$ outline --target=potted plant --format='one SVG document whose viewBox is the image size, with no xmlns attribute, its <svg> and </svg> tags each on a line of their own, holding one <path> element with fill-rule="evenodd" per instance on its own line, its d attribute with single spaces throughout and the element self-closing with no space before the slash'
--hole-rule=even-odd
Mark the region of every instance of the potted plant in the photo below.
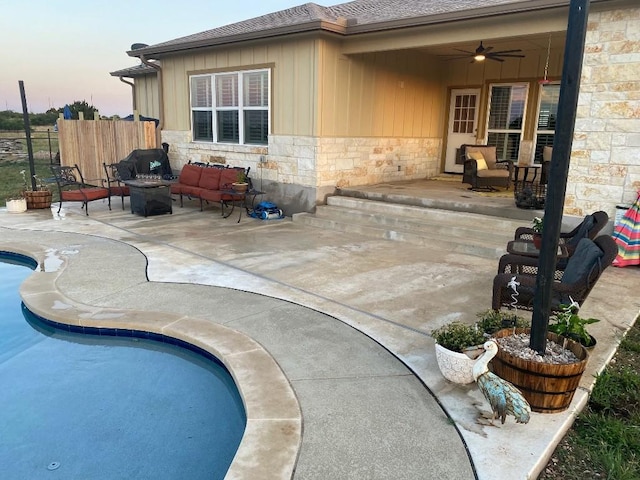
<svg viewBox="0 0 640 480">
<path fill-rule="evenodd" d="M 595 338 L 587 332 L 586 325 L 592 324 L 598 322 L 598 319 L 590 318 L 583 318 L 578 315 L 579 306 L 575 303 L 570 305 L 561 305 L 561 311 L 555 315 L 551 316 L 550 319 L 553 323 L 549 323 L 548 327 L 548 331 L 552 332 L 567 338 L 577 341 L 587 348 L 591 348 L 595 346 L 596 342 Z"/>
<path fill-rule="evenodd" d="M 32 175 L 36 182 L 36 189 L 34 190 L 27 189 L 24 193 L 26 199 L 27 209 L 42 209 L 51 207 L 52 197 L 52 193 L 47 186 L 37 175 Z"/>
<path fill-rule="evenodd" d="M 27 203 L 24 194 L 27 188 L 25 170 L 19 171 L 22 176 L 23 184 L 19 191 L 6 199 L 6 205 L 8 213 L 21 213 L 27 211 Z"/>
<path fill-rule="evenodd" d="M 484 343 L 485 339 L 484 333 L 475 325 L 470 325 L 455 321 L 434 330 L 431 334 L 435 341 L 436 358 L 439 369 L 446 379 L 455 383 L 468 384 L 474 381 L 472 371 L 476 359 L 483 351 L 480 346 Z"/>
<path fill-rule="evenodd" d="M 536 248 L 539 249 L 541 248 L 542 237 L 541 237 L 543 229 L 543 218 L 539 217 L 535 217 L 532 221 L 532 229 L 534 233 L 533 236 L 533 242 Z"/>
<path fill-rule="evenodd" d="M 239 169 L 237 174 L 236 181 L 232 185 L 234 191 L 241 192 L 246 192 L 248 189 L 247 175 L 244 169 Z"/>
</svg>

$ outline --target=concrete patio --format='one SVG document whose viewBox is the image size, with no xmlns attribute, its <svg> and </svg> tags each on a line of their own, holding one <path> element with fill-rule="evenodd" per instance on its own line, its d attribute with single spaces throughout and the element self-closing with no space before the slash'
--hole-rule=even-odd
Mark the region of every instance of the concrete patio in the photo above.
<svg viewBox="0 0 640 480">
<path fill-rule="evenodd" d="M 212 324 L 227 327 L 256 343 L 282 391 L 264 399 L 244 383 L 253 373 L 229 359 L 242 393 L 250 398 L 248 417 L 261 420 L 251 427 L 273 428 L 272 437 L 258 435 L 243 445 L 228 478 L 249 478 L 256 461 L 270 462 L 268 478 L 434 478 L 524 479 L 536 477 L 586 401 L 595 376 L 612 356 L 619 340 L 640 312 L 640 299 L 631 292 L 640 279 L 640 269 L 607 269 L 582 309 L 583 314 L 603 320 L 589 328 L 598 341 L 570 409 L 558 414 L 533 414 L 529 425 L 517 425 L 510 417 L 504 425 L 486 427 L 475 420 L 490 407 L 474 385 L 461 387 L 445 381 L 437 368 L 431 330 L 454 319 L 472 323 L 477 313 L 490 308 L 492 280 L 497 268 L 497 260 L 450 253 L 446 238 L 427 247 L 316 228 L 286 219 L 270 221 L 221 217 L 219 207 L 209 206 L 201 213 L 195 204 L 173 209 L 174 214 L 144 218 L 119 209 L 119 201 L 110 212 L 105 202 L 92 202 L 88 218 L 76 205 L 66 204 L 58 217 L 56 208 L 11 215 L 0 208 L 0 249 L 35 255 L 47 273 L 47 260 L 55 274 L 44 287 L 36 281 L 21 291 L 27 305 L 65 320 L 49 306 L 52 298 L 36 296 L 46 290 L 87 313 L 88 322 L 108 322 L 95 312 L 118 309 L 151 325 L 157 320 L 167 334 L 182 335 L 178 321 L 187 316 L 194 331 Z M 455 209 L 464 210 L 464 203 L 492 201 L 467 197 L 455 200 Z M 284 438 L 282 425 L 274 427 L 276 419 L 287 424 L 291 436 Z M 283 407 L 261 406 L 261 401 L 277 403 Z M 437 196 L 448 197 L 446 184 Z M 391 186 L 387 196 L 398 192 Z"/>
</svg>

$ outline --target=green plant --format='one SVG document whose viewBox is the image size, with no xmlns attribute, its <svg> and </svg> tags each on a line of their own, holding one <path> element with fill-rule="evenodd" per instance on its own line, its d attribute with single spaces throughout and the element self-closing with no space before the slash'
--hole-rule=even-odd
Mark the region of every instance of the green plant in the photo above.
<svg viewBox="0 0 640 480">
<path fill-rule="evenodd" d="M 439 328 L 432 331 L 432 336 L 438 344 L 445 348 L 456 352 L 463 353 L 466 348 L 484 343 L 485 339 L 484 333 L 475 325 L 468 325 L 458 321 L 454 321 Z"/>
<path fill-rule="evenodd" d="M 592 341 L 590 334 L 586 331 L 586 325 L 595 323 L 600 320 L 592 318 L 583 318 L 578 315 L 578 306 L 574 304 L 571 305 L 561 305 L 562 311 L 549 318 L 555 323 L 549 323 L 548 330 L 559 335 L 578 341 L 586 346 L 590 346 Z"/>
<path fill-rule="evenodd" d="M 543 222 L 544 222 L 543 218 L 539 217 L 535 217 L 532 221 L 532 230 L 536 233 L 541 234 L 543 230 Z"/>
<path fill-rule="evenodd" d="M 247 181 L 247 177 L 246 173 L 244 169 L 239 169 L 237 175 L 236 179 L 236 183 L 246 183 Z"/>
<path fill-rule="evenodd" d="M 476 323 L 478 329 L 487 334 L 491 335 L 504 328 L 529 328 L 531 323 L 523 317 L 511 312 L 506 311 L 490 309 L 486 311 L 478 313 L 477 316 L 479 319 Z"/>
</svg>

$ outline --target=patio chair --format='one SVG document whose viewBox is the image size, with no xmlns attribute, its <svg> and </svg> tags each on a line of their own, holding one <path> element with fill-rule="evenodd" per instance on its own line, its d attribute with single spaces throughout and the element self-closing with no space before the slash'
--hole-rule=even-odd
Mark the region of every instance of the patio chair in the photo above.
<svg viewBox="0 0 640 480">
<path fill-rule="evenodd" d="M 122 208 L 124 211 L 124 197 L 125 197 L 130 195 L 129 187 L 123 183 L 123 180 L 120 175 L 118 163 L 109 164 L 103 163 L 103 167 L 105 172 L 107 185 L 109 192 L 109 196 L 121 196 Z"/>
<path fill-rule="evenodd" d="M 60 213 L 63 201 L 72 202 L 82 202 L 82 207 L 88 217 L 88 203 L 93 200 L 104 199 L 108 199 L 109 210 L 111 210 L 109 188 L 101 187 L 86 184 L 78 165 L 71 166 L 50 165 L 50 168 L 54 176 L 58 187 L 59 195 L 59 208 L 57 213 Z M 101 183 L 104 179 L 98 179 Z"/>
<path fill-rule="evenodd" d="M 618 252 L 617 244 L 611 236 L 603 235 L 593 240 L 586 238 L 581 239 L 573 255 L 569 259 L 565 268 L 555 272 L 559 278 L 554 279 L 552 286 L 552 292 L 551 311 L 558 312 L 561 304 L 568 304 L 573 300 L 582 305 L 604 270 L 611 265 Z M 535 293 L 538 259 L 533 257 L 527 257 L 515 255 L 505 255 L 500 263 L 501 272 L 494 277 L 493 288 L 492 308 L 497 311 L 502 307 L 515 307 L 526 310 L 532 310 Z M 513 277 L 519 284 L 517 288 L 517 296 L 509 285 Z"/>
<path fill-rule="evenodd" d="M 463 177 L 462 182 L 471 185 L 470 190 L 485 190 L 494 191 L 496 186 L 504 187 L 508 190 L 513 173 L 513 165 L 511 161 L 501 161 L 497 160 L 496 147 L 485 145 L 463 145 L 460 147 L 461 155 L 464 155 Z"/>
<path fill-rule="evenodd" d="M 569 232 L 561 233 L 559 243 L 563 244 L 567 249 L 569 256 L 573 254 L 580 240 L 583 238 L 595 239 L 599 232 L 607 225 L 609 218 L 608 214 L 603 211 L 598 211 L 584 217 L 583 221 Z M 523 226 L 516 229 L 514 237 L 515 240 L 524 240 L 533 241 L 533 232 L 532 228 Z"/>
</svg>

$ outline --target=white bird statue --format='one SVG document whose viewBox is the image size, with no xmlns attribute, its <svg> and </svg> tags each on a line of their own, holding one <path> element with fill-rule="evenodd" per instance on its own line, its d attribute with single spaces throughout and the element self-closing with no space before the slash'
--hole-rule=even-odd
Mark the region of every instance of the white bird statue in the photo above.
<svg viewBox="0 0 640 480">
<path fill-rule="evenodd" d="M 520 391 L 510 383 L 489 371 L 488 365 L 490 361 L 498 352 L 498 346 L 495 340 L 488 340 L 482 345 L 485 351 L 474 364 L 472 372 L 478 387 L 490 404 L 493 412 L 493 420 L 499 416 L 503 425 L 508 414 L 514 416 L 517 423 L 528 423 L 531 411 L 530 406 Z"/>
</svg>

